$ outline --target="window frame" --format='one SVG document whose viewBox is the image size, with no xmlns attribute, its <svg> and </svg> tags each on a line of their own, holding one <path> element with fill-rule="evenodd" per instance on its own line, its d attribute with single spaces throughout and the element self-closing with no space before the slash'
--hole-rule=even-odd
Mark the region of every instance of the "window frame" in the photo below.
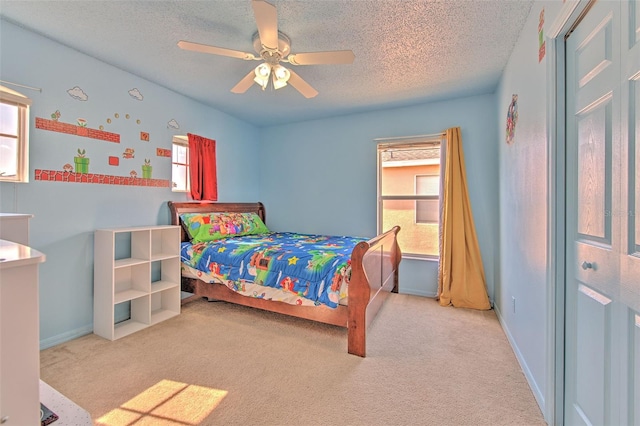
<svg viewBox="0 0 640 426">
<path fill-rule="evenodd" d="M 25 183 L 29 183 L 29 127 L 30 107 L 32 103 L 31 99 L 17 92 L 0 85 L 0 103 L 12 106 L 17 108 L 17 135 L 13 135 L 0 133 L 0 136 L 9 138 L 16 139 L 17 143 L 16 162 L 16 175 L 4 176 L 0 174 L 0 182 Z"/>
<path fill-rule="evenodd" d="M 183 193 L 190 193 L 190 175 L 189 152 L 189 145 L 187 136 L 175 135 L 172 140 L 172 160 L 171 164 L 172 176 L 172 183 L 171 188 L 172 192 Z M 175 189 L 173 184 L 174 182 L 174 178 L 173 171 L 174 165 L 184 166 L 186 169 L 186 189 Z M 174 150 L 176 145 L 183 146 L 186 148 L 186 163 L 180 163 L 174 161 Z"/>
<path fill-rule="evenodd" d="M 432 200 L 436 199 L 441 202 L 440 193 L 436 196 L 430 195 L 419 195 L 415 194 L 415 186 L 413 195 L 382 195 L 382 154 L 385 149 L 413 148 L 433 146 L 437 146 L 442 147 L 444 143 L 444 133 L 435 135 L 401 138 L 386 139 L 382 138 L 374 140 L 377 144 L 377 229 L 378 234 L 384 232 L 383 227 L 383 221 L 384 201 L 409 201 Z M 439 255 L 408 252 L 403 252 L 403 258 L 422 260 L 437 260 Z M 438 164 L 442 172 L 442 153 Z M 442 192 L 442 180 L 441 178 L 440 187 Z M 416 211 L 414 207 L 414 221 Z M 415 224 L 422 225 L 420 222 Z"/>
</svg>

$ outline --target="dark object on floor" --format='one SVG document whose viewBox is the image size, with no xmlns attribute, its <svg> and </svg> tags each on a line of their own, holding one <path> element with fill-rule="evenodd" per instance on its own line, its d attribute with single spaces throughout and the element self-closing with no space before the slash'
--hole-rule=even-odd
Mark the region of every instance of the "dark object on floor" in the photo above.
<svg viewBox="0 0 640 426">
<path fill-rule="evenodd" d="M 41 426 L 45 426 L 50 424 L 57 420 L 59 418 L 58 415 L 51 411 L 51 410 L 41 403 L 40 405 L 41 425 Z"/>
</svg>

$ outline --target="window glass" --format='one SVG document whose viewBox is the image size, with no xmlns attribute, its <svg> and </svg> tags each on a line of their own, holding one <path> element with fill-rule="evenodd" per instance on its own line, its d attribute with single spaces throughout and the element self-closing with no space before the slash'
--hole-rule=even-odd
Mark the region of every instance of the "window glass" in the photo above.
<svg viewBox="0 0 640 426">
<path fill-rule="evenodd" d="M 398 225 L 402 228 L 397 239 L 404 254 L 420 257 L 438 257 L 439 237 L 439 222 L 440 164 L 440 139 L 406 144 L 383 143 L 378 145 L 378 169 L 379 207 L 380 233 Z"/>
<path fill-rule="evenodd" d="M 15 138 L 0 136 L 0 176 L 5 177 L 9 177 L 16 176 L 18 171 L 18 140 Z"/>
<path fill-rule="evenodd" d="M 440 178 L 439 174 L 437 175 L 420 175 L 416 176 L 416 195 L 438 195 L 440 190 Z"/>
<path fill-rule="evenodd" d="M 189 169 L 189 160 L 188 156 L 189 151 L 186 139 L 187 138 L 175 137 L 172 146 L 172 190 L 178 192 L 185 192 L 190 190 Z"/>
<path fill-rule="evenodd" d="M 18 106 L 6 103 L 0 103 L 0 133 L 5 135 L 18 136 Z"/>
<path fill-rule="evenodd" d="M 437 224 L 439 221 L 439 200 L 436 198 L 433 199 L 416 201 L 416 223 L 423 224 L 433 223 Z M 424 195 L 438 197 L 440 190 L 440 175 L 418 175 L 416 178 L 416 195 Z"/>
<path fill-rule="evenodd" d="M 422 147 L 419 146 L 414 148 L 409 147 L 393 148 L 389 147 L 380 150 L 380 160 L 383 170 L 382 191 L 381 195 L 416 195 L 416 184 L 413 179 L 417 175 L 439 175 L 440 153 L 439 145 L 435 146 L 430 144 Z"/>
<path fill-rule="evenodd" d="M 177 191 L 186 191 L 188 187 L 187 167 L 182 165 L 174 164 L 173 165 L 172 175 L 173 179 L 173 189 Z"/>
<path fill-rule="evenodd" d="M 29 143 L 28 139 L 29 113 L 31 100 L 25 96 L 6 87 L 0 85 L 0 181 L 9 182 L 28 182 L 29 170 Z"/>
</svg>

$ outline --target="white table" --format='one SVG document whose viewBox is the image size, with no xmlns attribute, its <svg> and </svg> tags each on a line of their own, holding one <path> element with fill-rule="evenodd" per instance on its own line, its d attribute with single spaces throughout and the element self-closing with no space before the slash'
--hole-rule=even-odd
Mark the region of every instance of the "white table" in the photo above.
<svg viewBox="0 0 640 426">
<path fill-rule="evenodd" d="M 44 381 L 40 380 L 40 402 L 60 417 L 56 421 L 52 423 L 52 426 L 85 426 L 83 425 L 92 426 L 93 422 L 88 412 L 63 395 Z"/>
</svg>

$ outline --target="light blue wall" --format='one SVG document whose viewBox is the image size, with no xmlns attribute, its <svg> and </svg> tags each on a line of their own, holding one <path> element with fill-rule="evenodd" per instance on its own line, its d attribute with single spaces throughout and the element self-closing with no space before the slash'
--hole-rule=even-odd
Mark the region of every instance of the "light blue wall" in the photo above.
<svg viewBox="0 0 640 426">
<path fill-rule="evenodd" d="M 170 149 L 172 135 L 191 132 L 217 139 L 220 193 L 220 201 L 263 201 L 267 205 L 268 223 L 272 229 L 372 236 L 376 233 L 376 148 L 373 138 L 403 136 L 439 132 L 449 127 L 460 126 L 462 130 L 471 198 L 487 277 L 489 293 L 493 296 L 497 250 L 497 160 L 494 95 L 485 95 L 428 104 L 260 129 L 23 29 L 3 21 L 0 26 L 2 40 L 16 40 L 2 45 L 0 74 L 2 79 L 42 88 L 42 92 L 22 90 L 32 98 L 31 125 L 30 184 L 0 184 L 0 211 L 33 213 L 31 245 L 47 255 L 47 262 L 41 266 L 41 346 L 47 347 L 92 331 L 93 231 L 99 228 L 169 223 L 166 200 L 185 200 L 185 196 L 166 189 L 107 185 L 43 182 L 34 180 L 34 169 L 61 169 L 63 164 L 70 163 L 78 147 L 86 150 L 92 173 L 123 175 L 140 164 L 120 158 L 120 167 L 106 166 L 108 155 L 120 156 L 126 147 L 135 147 L 137 158 L 152 158 L 155 178 L 170 179 L 170 161 L 155 156 L 155 147 Z M 35 117 L 49 118 L 56 109 L 61 112 L 60 121 L 73 123 L 79 117 L 86 119 L 90 128 L 105 126 L 105 130 L 121 134 L 121 143 L 117 144 L 35 129 Z M 401 266 L 401 292 L 432 296 L 436 293 L 437 263 L 406 259 Z M 76 86 L 81 87 L 89 97 L 85 102 L 73 99 L 66 91 Z M 136 87 L 144 96 L 143 102 L 133 99 L 127 92 Z M 139 140 L 139 131 L 150 132 L 149 146 Z M 173 119 L 179 123 L 180 129 L 171 129 L 167 123 Z M 241 169 L 230 166 L 238 161 L 246 165 Z M 133 125 L 133 119 L 140 119 L 142 125 Z M 123 119 L 129 113 L 132 120 Z"/>
<path fill-rule="evenodd" d="M 9 23 L 1 21 L 0 75 L 2 80 L 43 88 L 41 92 L 13 87 L 33 99 L 30 124 L 30 182 L 26 184 L 0 184 L 0 211 L 35 214 L 31 224 L 31 246 L 47 255 L 47 260 L 40 268 L 40 335 L 42 347 L 47 347 L 92 331 L 93 313 L 93 231 L 98 228 L 162 224 L 170 223 L 167 200 L 186 200 L 186 194 L 174 193 L 168 188 L 71 183 L 58 183 L 34 180 L 34 169 L 61 170 L 65 163 L 72 163 L 77 148 L 84 148 L 90 160 L 90 172 L 122 176 L 134 168 L 141 178 L 140 166 L 145 158 L 152 160 L 154 179 L 171 179 L 170 158 L 156 156 L 156 148 L 171 149 L 172 135 L 190 132 L 217 140 L 219 195 L 221 201 L 254 201 L 259 199 L 258 183 L 260 164 L 258 156 L 259 130 L 253 126 L 161 87 Z M 104 130 L 121 134 L 120 144 L 35 129 L 35 117 L 49 118 L 57 110 L 61 113 L 60 122 L 73 123 L 80 117 L 86 119 L 91 129 L 103 124 Z M 86 101 L 74 100 L 66 91 L 78 85 L 89 96 Z M 127 160 L 121 155 L 128 146 L 136 149 L 135 159 Z M 136 87 L 143 95 L 143 101 L 134 100 L 127 92 Z M 107 156 L 120 156 L 120 167 L 107 165 Z M 150 133 L 150 142 L 140 142 L 139 131 Z M 180 125 L 178 130 L 167 125 L 172 118 Z M 231 166 L 238 163 L 243 164 L 242 168 Z"/>
<path fill-rule="evenodd" d="M 269 226 L 274 229 L 313 233 L 346 234 L 370 237 L 376 235 L 376 215 L 377 197 L 376 177 L 377 155 L 375 138 L 408 136 L 437 133 L 451 127 L 461 126 L 470 197 L 483 258 L 489 294 L 493 296 L 498 250 L 498 137 L 495 124 L 495 95 L 489 94 L 420 105 L 270 127 L 262 131 L 261 157 L 264 165 L 260 172 L 261 199 L 266 205 Z M 433 296 L 437 293 L 437 262 L 404 259 L 401 264 L 400 292 Z"/>
<path fill-rule="evenodd" d="M 549 317 L 554 308 L 549 302 L 549 292 L 553 291 L 549 279 L 549 210 L 550 190 L 548 120 L 548 55 L 539 62 L 538 53 L 539 49 L 538 28 L 541 12 L 544 8 L 544 30 L 549 28 L 562 7 L 562 2 L 547 1 L 535 3 L 504 72 L 497 91 L 500 165 L 499 189 L 500 197 L 500 279 L 495 289 L 495 309 L 541 408 L 547 416 L 551 377 L 549 334 Z M 513 94 L 518 94 L 518 118 L 513 145 L 505 144 L 506 115 Z"/>
</svg>

